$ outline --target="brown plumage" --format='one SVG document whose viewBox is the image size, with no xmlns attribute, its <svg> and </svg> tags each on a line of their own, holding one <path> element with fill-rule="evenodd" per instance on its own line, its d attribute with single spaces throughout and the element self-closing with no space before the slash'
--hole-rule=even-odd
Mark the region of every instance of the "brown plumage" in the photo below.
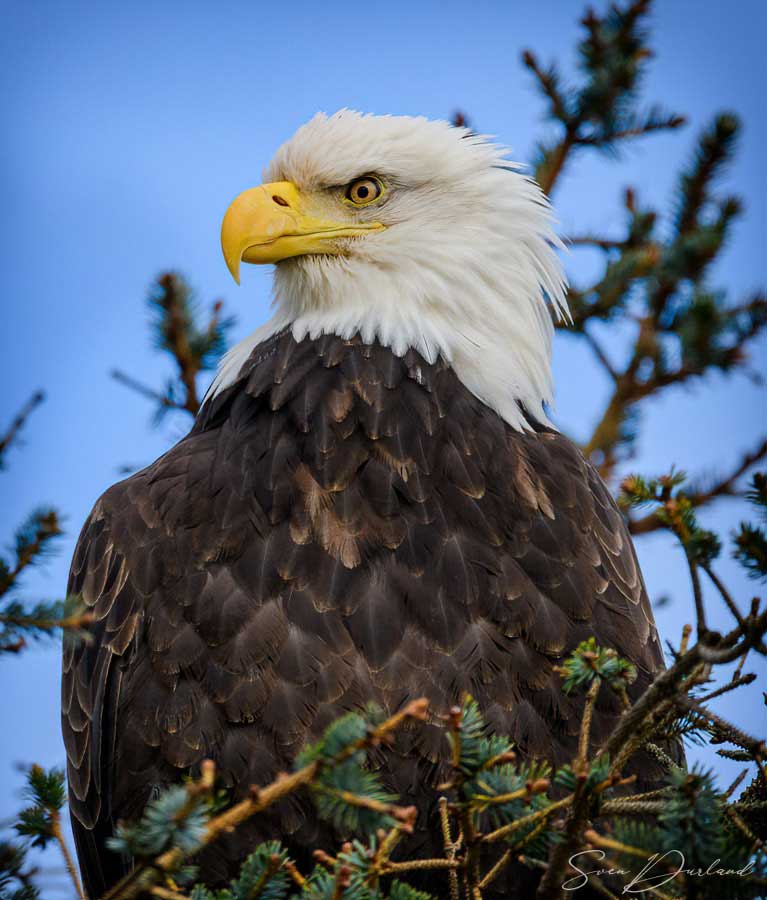
<svg viewBox="0 0 767 900">
<path fill-rule="evenodd" d="M 118 819 L 136 818 L 151 795 L 211 757 L 236 796 L 290 766 L 298 750 L 341 713 L 374 700 L 391 712 L 416 696 L 427 696 L 436 712 L 447 710 L 466 690 L 476 697 L 492 727 L 514 738 L 522 754 L 562 763 L 573 756 L 581 707 L 563 694 L 553 666 L 590 634 L 632 661 L 640 673 L 631 695 L 641 692 L 662 664 L 662 653 L 638 565 L 624 522 L 603 482 L 569 439 L 532 421 L 529 433 L 516 432 L 468 391 L 444 362 L 428 363 L 413 350 L 401 358 L 382 346 L 329 336 L 297 342 L 286 331 L 257 346 L 235 384 L 207 403 L 190 434 L 152 465 L 109 489 L 96 504 L 79 540 L 68 586 L 95 612 L 94 641 L 65 649 L 62 714 L 74 830 L 88 891 L 95 897 L 120 875 L 122 862 L 103 845 Z M 294 798 L 207 853 L 203 875 L 212 881 L 231 875 L 254 841 L 278 835 L 298 854 L 334 839 L 303 798 Z M 405 733 L 381 763 L 390 786 L 422 810 L 416 844 L 428 845 L 430 816 L 446 748 L 428 726 Z M 609 692 L 601 692 L 594 725 L 597 740 L 620 712 Z M 646 759 L 639 772 L 650 780 L 658 774 Z"/>
</svg>

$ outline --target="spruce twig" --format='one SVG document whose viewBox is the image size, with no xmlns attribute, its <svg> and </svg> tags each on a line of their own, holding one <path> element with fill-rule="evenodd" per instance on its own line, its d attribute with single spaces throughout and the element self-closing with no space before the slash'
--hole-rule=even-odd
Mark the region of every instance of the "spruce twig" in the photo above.
<svg viewBox="0 0 767 900">
<path fill-rule="evenodd" d="M 424 720 L 428 703 L 420 698 L 412 702 L 361 737 L 351 742 L 330 758 L 319 757 L 291 773 L 282 773 L 271 783 L 263 787 L 253 787 L 249 798 L 210 818 L 194 848 L 196 852 L 296 791 L 313 783 L 323 769 L 338 766 L 362 750 L 379 745 L 394 730 L 398 728 L 408 719 Z M 150 865 L 145 863 L 129 874 L 106 895 L 102 900 L 128 900 L 137 896 L 161 873 L 170 873 L 178 868 L 189 853 L 178 847 L 173 847 L 157 857 Z M 398 817 L 406 828 L 413 817 L 410 811 L 403 810 Z M 194 783 L 187 788 L 191 801 L 197 796 L 198 787 Z M 387 863 L 386 871 L 400 871 L 405 864 Z M 345 802 L 351 802 L 347 796 Z"/>
<path fill-rule="evenodd" d="M 183 278 L 173 271 L 160 275 L 150 291 L 149 305 L 153 315 L 153 326 L 156 346 L 172 358 L 177 375 L 163 391 L 155 390 L 119 369 L 112 370 L 112 378 L 156 403 L 156 421 L 168 410 L 184 411 L 194 417 L 199 410 L 201 403 L 197 380 L 199 374 L 212 368 L 225 349 L 229 333 L 235 321 L 230 317 L 222 317 L 223 303 L 219 300 L 214 302 L 207 321 L 200 321 L 200 312 L 191 290 Z"/>
<path fill-rule="evenodd" d="M 686 493 L 694 507 L 698 508 L 709 505 L 717 499 L 737 496 L 740 479 L 750 470 L 767 457 L 767 439 L 760 441 L 754 449 L 743 454 L 739 460 L 727 474 L 720 477 L 710 484 L 698 486 L 694 484 Z M 629 527 L 632 534 L 637 535 L 647 534 L 664 527 L 664 524 L 655 511 L 641 518 L 629 518 Z"/>
</svg>

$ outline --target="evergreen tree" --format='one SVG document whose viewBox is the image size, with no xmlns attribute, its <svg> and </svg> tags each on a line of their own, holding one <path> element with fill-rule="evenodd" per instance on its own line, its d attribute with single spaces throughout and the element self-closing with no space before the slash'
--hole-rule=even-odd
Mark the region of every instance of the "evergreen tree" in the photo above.
<svg viewBox="0 0 767 900">
<path fill-rule="evenodd" d="M 709 277 L 742 210 L 740 198 L 720 195 L 715 184 L 735 152 L 740 125 L 734 115 L 722 112 L 697 136 L 664 215 L 642 203 L 638 189 L 625 192 L 625 229 L 618 235 L 570 235 L 571 245 L 599 248 L 605 264 L 594 283 L 570 288 L 573 328 L 610 379 L 611 393 L 584 450 L 614 485 L 635 535 L 664 529 L 678 541 L 689 569 L 694 621 L 670 647 L 671 664 L 633 705 L 625 689 L 636 674 L 629 663 L 591 639 L 578 646 L 559 668 L 564 688 L 583 709 L 576 757 L 555 772 L 543 762 L 519 761 L 509 737 L 489 732 L 477 705 L 469 696 L 441 722 L 453 766 L 440 800 L 444 854 L 435 858 L 394 859 L 399 840 L 414 827 L 417 812 L 386 793 L 369 761 L 397 728 L 421 728 L 429 710 L 420 699 L 387 720 L 375 707 L 342 717 L 299 756 L 293 768 L 233 806 L 218 786 L 214 764 L 151 801 L 139 821 L 122 823 L 112 841 L 114 851 L 132 857 L 135 869 L 104 898 L 156 897 L 171 900 L 341 900 L 428 900 L 429 896 L 480 900 L 507 865 L 522 863 L 541 872 L 537 900 L 553 900 L 583 881 L 605 898 L 622 896 L 635 873 L 665 851 L 684 854 L 686 869 L 704 869 L 717 859 L 718 873 L 675 873 L 671 858 L 656 865 L 668 878 L 654 895 L 669 898 L 757 898 L 767 891 L 767 748 L 763 739 L 741 730 L 714 711 L 714 701 L 755 681 L 745 668 L 751 653 L 767 655 L 767 613 L 763 596 L 746 603 L 731 594 L 716 570 L 723 551 L 735 557 L 760 589 L 767 576 L 767 472 L 752 472 L 747 493 L 755 515 L 727 537 L 701 527 L 698 511 L 719 497 L 739 494 L 743 477 L 767 456 L 767 439 L 742 454 L 724 475 L 706 482 L 673 470 L 658 477 L 618 476 L 634 452 L 646 400 L 714 370 L 727 374 L 746 368 L 748 348 L 767 326 L 767 300 L 762 293 L 734 300 Z M 641 105 L 639 89 L 650 60 L 647 0 L 586 14 L 578 47 L 579 79 L 572 85 L 528 51 L 523 58 L 546 102 L 552 131 L 538 146 L 533 164 L 537 180 L 551 194 L 572 160 L 590 151 L 615 157 L 625 143 L 682 126 L 682 116 Z M 174 377 L 158 391 L 119 371 L 113 375 L 155 402 L 157 418 L 171 410 L 195 416 L 200 404 L 199 378 L 221 356 L 232 324 L 217 302 L 206 322 L 182 275 L 162 274 L 149 296 L 156 344 L 173 359 Z M 313 871 L 299 871 L 279 842 L 258 845 L 227 889 L 210 890 L 196 864 L 199 851 L 293 792 L 310 795 L 320 817 L 351 836 L 333 855 L 317 850 Z M 63 628 L 75 640 L 87 619 L 77 613 L 76 602 L 24 604 L 17 595 L 24 570 L 44 557 L 62 531 L 57 511 L 42 507 L 18 528 L 10 558 L 0 561 L 0 652 L 20 652 L 31 638 Z M 28 774 L 28 804 L 19 814 L 13 835 L 0 846 L 0 899 L 29 900 L 41 896 L 26 851 L 53 842 L 61 848 L 78 897 L 83 893 L 60 825 L 65 796 L 63 773 L 32 767 Z M 664 749 L 678 739 L 709 744 L 746 767 L 735 783 L 723 787 L 709 770 L 679 768 Z M 665 787 L 637 793 L 625 768 L 639 748 L 651 751 L 668 773 Z M 591 736 L 592 712 L 600 692 L 614 692 L 625 708 L 612 733 L 597 744 Z M 733 623 L 724 634 L 711 629 L 701 585 L 709 582 Z M 587 878 L 569 864 L 574 853 L 599 852 L 602 866 L 623 874 Z M 0 441 L 0 465 L 42 395 L 35 395 Z M 621 352 L 608 352 L 597 339 L 595 326 L 606 324 L 631 337 Z M 738 662 L 728 681 L 711 686 L 716 668 Z M 412 887 L 410 879 L 430 872 L 434 892 Z"/>
</svg>

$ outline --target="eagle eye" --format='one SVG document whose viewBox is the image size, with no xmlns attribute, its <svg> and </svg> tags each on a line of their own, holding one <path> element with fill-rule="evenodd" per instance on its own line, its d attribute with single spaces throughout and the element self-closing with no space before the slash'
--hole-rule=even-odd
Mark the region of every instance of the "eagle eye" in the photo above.
<svg viewBox="0 0 767 900">
<path fill-rule="evenodd" d="M 367 205 L 380 198 L 384 190 L 383 185 L 379 179 L 374 176 L 367 175 L 356 179 L 347 186 L 345 194 L 345 198 L 356 206 L 362 206 Z"/>
</svg>

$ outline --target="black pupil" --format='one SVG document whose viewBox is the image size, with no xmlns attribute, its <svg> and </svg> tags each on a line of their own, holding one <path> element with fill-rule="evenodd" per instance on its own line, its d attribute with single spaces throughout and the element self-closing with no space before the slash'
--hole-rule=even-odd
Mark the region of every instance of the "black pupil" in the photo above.
<svg viewBox="0 0 767 900">
<path fill-rule="evenodd" d="M 360 199 L 366 199 L 370 193 L 370 189 L 365 185 L 360 185 L 357 189 L 357 194 Z"/>
</svg>

